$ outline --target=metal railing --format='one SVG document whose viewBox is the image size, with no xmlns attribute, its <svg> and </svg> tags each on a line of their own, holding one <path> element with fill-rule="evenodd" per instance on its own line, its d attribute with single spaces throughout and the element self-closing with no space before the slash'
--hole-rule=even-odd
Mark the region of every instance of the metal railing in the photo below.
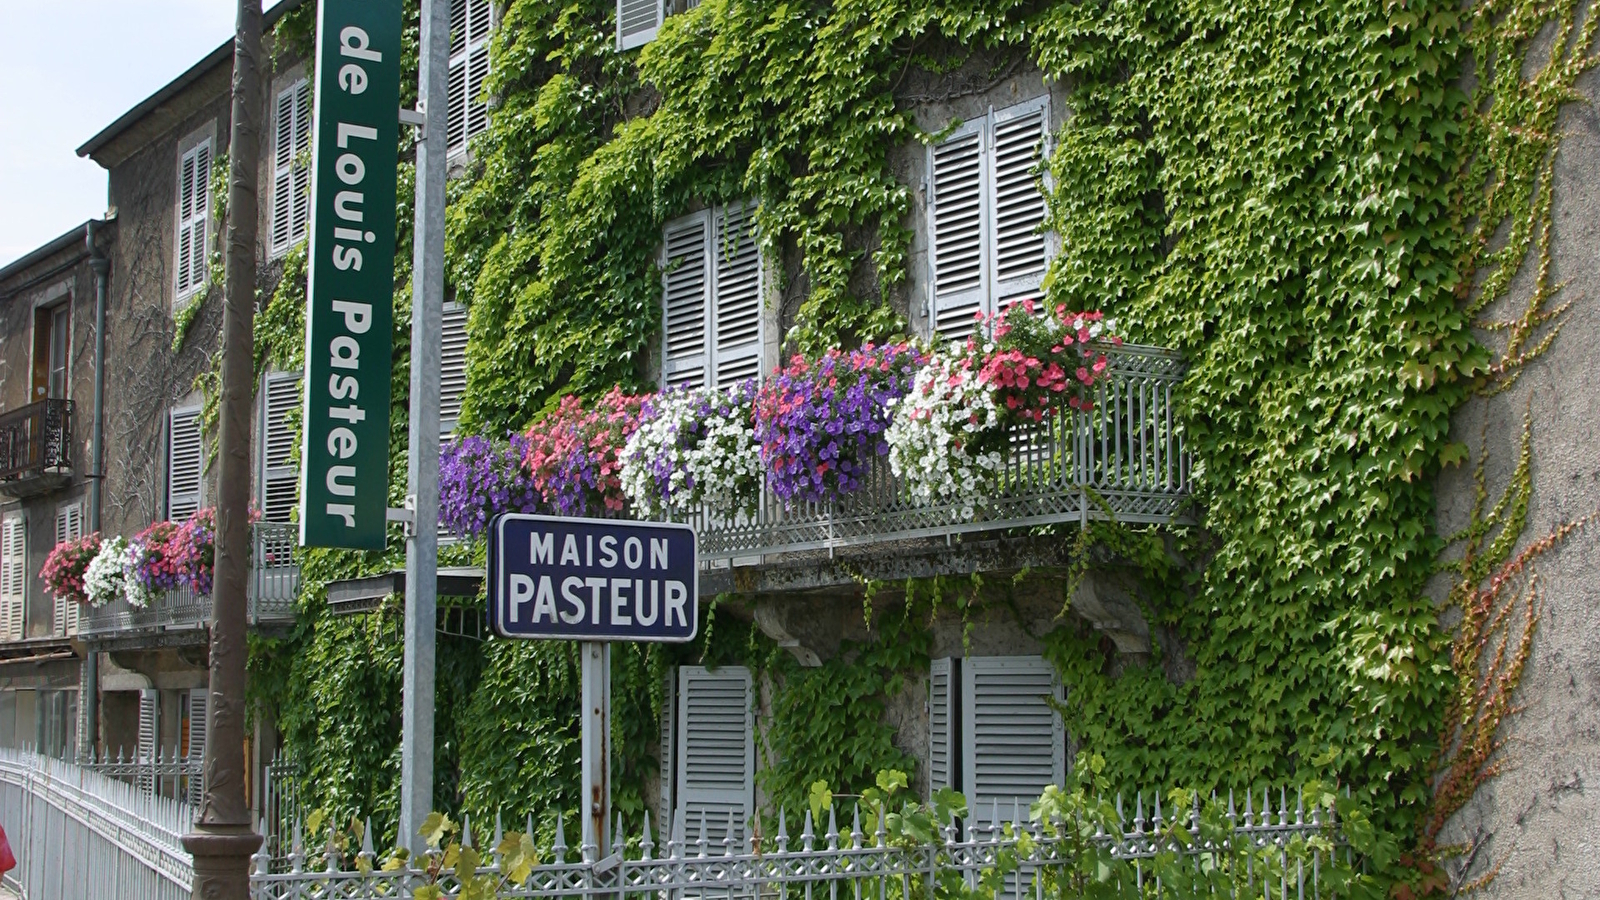
<svg viewBox="0 0 1600 900">
<path fill-rule="evenodd" d="M 52 399 L 33 403 L 0 415 L 0 482 L 13 481 L 54 472 L 69 471 L 72 436 L 73 401 Z"/>
<path fill-rule="evenodd" d="M 732 514 L 708 510 L 687 511 L 672 518 L 696 526 L 701 561 L 846 547 L 877 542 L 1112 518 L 1122 522 L 1165 523 L 1181 517 L 1190 487 L 1191 460 L 1176 413 L 1174 394 L 1185 370 L 1177 353 L 1153 347 L 1126 345 L 1108 354 L 1109 376 L 1098 387 L 1095 407 L 1089 412 L 1072 411 L 1065 403 L 1042 423 L 1016 428 L 1010 436 L 1011 449 L 992 495 L 972 509 L 961 503 L 930 504 L 913 499 L 890 472 L 886 458 L 879 458 L 862 489 L 834 502 L 786 505 L 767 490 L 753 513 Z"/>
<path fill-rule="evenodd" d="M 116 756 L 107 755 L 78 760 L 76 766 L 133 786 L 144 794 L 181 799 L 193 806 L 199 807 L 203 790 L 203 764 L 199 755 L 180 756 L 175 749 L 170 755 L 159 750 L 153 757 L 119 750 Z"/>
<path fill-rule="evenodd" d="M 296 595 L 299 584 L 299 571 L 293 559 L 293 551 L 297 543 L 294 525 L 283 523 L 257 523 L 252 526 L 252 567 L 248 586 L 249 620 L 252 625 L 288 624 L 294 621 Z M 104 636 L 130 632 L 206 628 L 211 612 L 211 597 L 197 595 L 187 587 L 165 592 L 145 609 L 135 609 L 124 600 L 113 601 L 98 609 L 85 608 L 81 614 L 79 632 L 83 636 Z"/>
<path fill-rule="evenodd" d="M 147 793 L 95 771 L 24 750 L 0 749 L 0 815 L 19 866 L 5 877 L 28 900 L 188 900 L 192 889 L 192 857 L 181 847 L 180 836 L 193 828 L 194 809 L 183 802 Z"/>
</svg>

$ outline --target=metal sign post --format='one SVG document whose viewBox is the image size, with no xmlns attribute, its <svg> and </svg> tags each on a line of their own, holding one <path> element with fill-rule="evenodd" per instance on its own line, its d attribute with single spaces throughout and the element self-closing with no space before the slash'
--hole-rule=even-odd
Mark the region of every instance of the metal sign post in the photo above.
<svg viewBox="0 0 1600 900">
<path fill-rule="evenodd" d="M 586 862 L 599 862 L 613 840 L 608 828 L 610 812 L 610 641 L 691 642 L 698 626 L 698 563 L 695 531 L 687 525 L 509 514 L 497 517 L 490 527 L 487 586 L 490 624 L 501 637 L 531 639 L 575 639 L 581 641 L 581 724 L 583 825 L 582 850 Z"/>
</svg>

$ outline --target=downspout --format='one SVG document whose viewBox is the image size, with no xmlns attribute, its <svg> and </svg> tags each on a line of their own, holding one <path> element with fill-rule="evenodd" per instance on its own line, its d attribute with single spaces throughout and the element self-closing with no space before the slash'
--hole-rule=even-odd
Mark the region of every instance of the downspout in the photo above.
<svg viewBox="0 0 1600 900">
<path fill-rule="evenodd" d="M 101 530 L 103 468 L 103 426 L 105 371 L 105 331 L 109 261 L 95 246 L 95 220 L 86 222 L 86 241 L 95 282 L 95 329 L 93 415 L 91 426 L 89 527 L 92 534 Z M 83 743 L 91 756 L 96 754 L 99 740 L 99 651 L 91 646 L 86 653 L 80 700 L 84 708 L 86 733 Z"/>
</svg>

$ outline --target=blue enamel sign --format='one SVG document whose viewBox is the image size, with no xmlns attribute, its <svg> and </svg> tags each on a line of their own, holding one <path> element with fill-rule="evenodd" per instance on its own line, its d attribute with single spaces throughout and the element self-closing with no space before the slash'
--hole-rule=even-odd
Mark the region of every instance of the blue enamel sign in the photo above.
<svg viewBox="0 0 1600 900">
<path fill-rule="evenodd" d="M 504 637 L 606 641 L 688 642 L 697 633 L 697 564 L 695 532 L 687 525 L 515 514 L 498 516 L 491 525 L 488 558 L 488 602 L 491 625 Z"/>
</svg>

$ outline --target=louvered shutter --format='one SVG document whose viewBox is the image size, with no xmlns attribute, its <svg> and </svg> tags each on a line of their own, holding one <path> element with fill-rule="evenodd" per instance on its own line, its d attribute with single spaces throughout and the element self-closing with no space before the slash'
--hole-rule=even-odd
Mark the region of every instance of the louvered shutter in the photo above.
<svg viewBox="0 0 1600 900">
<path fill-rule="evenodd" d="M 949 657 L 931 660 L 929 680 L 929 784 L 930 792 L 947 787 L 958 788 L 956 757 L 956 742 L 960 727 L 957 701 L 958 695 L 958 661 Z"/>
<path fill-rule="evenodd" d="M 209 213 L 209 190 L 211 145 L 209 139 L 184 154 L 180 159 L 178 194 L 177 276 L 176 283 L 177 296 L 181 300 L 203 287 L 207 277 L 207 220 Z"/>
<path fill-rule="evenodd" d="M 617 0 L 617 25 L 616 38 L 618 50 L 626 50 L 646 44 L 655 37 L 665 14 L 664 0 Z"/>
<path fill-rule="evenodd" d="M 712 384 L 723 387 L 759 375 L 762 344 L 762 267 L 753 217 L 755 209 L 753 203 L 717 208 L 714 251 Z"/>
<path fill-rule="evenodd" d="M 933 333 L 941 339 L 963 340 L 972 330 L 976 314 L 984 310 L 984 290 L 988 275 L 984 236 L 986 219 L 985 162 L 986 120 L 964 124 L 949 139 L 929 150 L 929 190 L 930 254 L 932 278 L 930 320 Z"/>
<path fill-rule="evenodd" d="M 488 0 L 451 0 L 451 35 L 448 86 L 447 134 L 448 153 L 452 155 L 465 150 L 470 138 L 484 129 L 487 123 L 487 107 L 479 98 L 489 71 L 489 40 L 492 29 L 492 3 Z"/>
<path fill-rule="evenodd" d="M 1009 822 L 1019 804 L 1025 820 L 1029 804 L 1038 798 L 1047 784 L 1063 785 L 1066 772 L 1065 731 L 1048 698 L 1061 698 L 1053 667 L 1041 657 L 968 657 L 961 662 L 963 723 L 963 786 L 974 821 L 985 824 L 993 821 L 994 802 L 998 801 L 1001 819 Z"/>
<path fill-rule="evenodd" d="M 197 689 L 188 692 L 188 733 L 187 737 L 188 757 L 193 760 L 203 759 L 207 735 L 209 690 Z"/>
<path fill-rule="evenodd" d="M 55 541 L 57 545 L 77 540 L 83 536 L 83 506 L 80 501 L 59 506 L 57 510 L 55 533 Z M 54 612 L 53 623 L 53 631 L 56 636 L 61 637 L 76 635 L 78 631 L 79 611 L 79 604 L 65 597 L 53 597 Z"/>
<path fill-rule="evenodd" d="M 679 668 L 679 692 L 675 797 L 677 809 L 684 813 L 685 840 L 692 844 L 703 836 L 712 847 L 722 847 L 732 818 L 735 844 L 744 847 L 749 819 L 753 812 L 755 753 L 750 671 L 742 667 L 722 667 L 714 671 L 704 667 Z"/>
<path fill-rule="evenodd" d="M 1048 263 L 1046 237 L 1042 230 L 1047 206 L 1037 173 L 1047 129 L 1048 97 L 1035 100 L 993 114 L 990 190 L 990 224 L 992 288 L 991 311 L 998 311 L 1025 298 L 1038 298 L 1040 285 Z"/>
<path fill-rule="evenodd" d="M 298 502 L 298 472 L 292 457 L 295 441 L 288 417 L 291 411 L 297 409 L 301 399 L 299 372 L 281 372 L 266 374 L 262 394 L 262 414 L 258 435 L 258 457 L 261 467 L 257 499 L 263 522 L 288 523 Z"/>
<path fill-rule="evenodd" d="M 19 512 L 0 518 L 0 638 L 7 640 L 21 640 L 24 636 L 26 612 L 26 552 L 25 519 Z"/>
<path fill-rule="evenodd" d="M 664 846 L 671 836 L 673 805 L 674 751 L 678 674 L 676 668 L 670 668 L 665 679 L 661 718 L 659 753 L 659 794 L 657 812 L 660 845 Z"/>
<path fill-rule="evenodd" d="M 701 211 L 668 224 L 665 231 L 664 250 L 663 386 L 689 385 L 697 387 L 705 385 L 707 362 L 707 296 L 710 287 L 706 264 L 709 233 L 709 211 Z"/>
<path fill-rule="evenodd" d="M 275 139 L 271 247 L 273 254 L 283 254 L 305 237 L 309 210 L 309 168 L 300 157 L 309 144 L 310 126 L 310 84 L 303 78 L 278 94 L 275 106 Z"/>
<path fill-rule="evenodd" d="M 202 499 L 203 444 L 201 430 L 200 413 L 198 409 L 172 410 L 169 416 L 169 446 L 167 484 L 167 516 L 170 521 L 181 522 L 201 507 Z"/>
<path fill-rule="evenodd" d="M 467 309 L 463 305 L 451 303 L 444 305 L 441 338 L 440 413 L 441 436 L 449 436 L 455 432 L 466 387 Z"/>
<path fill-rule="evenodd" d="M 137 735 L 138 742 L 137 761 L 147 763 L 154 762 L 158 748 L 159 734 L 159 692 L 155 689 L 141 689 L 140 693 Z M 139 787 L 147 793 L 153 791 L 155 786 L 151 775 L 152 769 L 143 769 L 139 776 Z"/>
</svg>

